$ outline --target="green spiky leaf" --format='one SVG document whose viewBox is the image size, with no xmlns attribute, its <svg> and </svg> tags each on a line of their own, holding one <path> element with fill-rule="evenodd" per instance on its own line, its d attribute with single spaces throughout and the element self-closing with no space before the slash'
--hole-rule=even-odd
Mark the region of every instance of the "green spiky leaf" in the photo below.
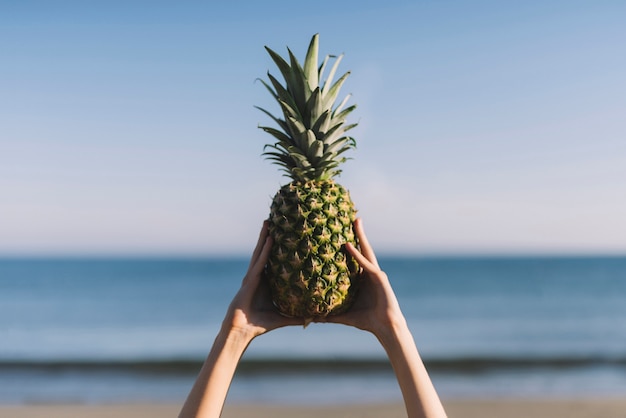
<svg viewBox="0 0 626 418">
<path fill-rule="evenodd" d="M 282 83 L 269 72 L 267 74 L 269 82 L 262 80 L 264 86 L 279 105 L 283 117 L 279 117 L 262 107 L 256 107 L 267 115 L 277 125 L 278 129 L 265 126 L 259 127 L 279 141 L 265 150 L 264 155 L 270 160 L 281 166 L 290 176 L 299 181 L 307 181 L 319 178 L 328 179 L 340 173 L 337 167 L 347 159 L 338 155 L 356 147 L 356 143 L 353 138 L 345 136 L 345 132 L 353 128 L 356 124 L 346 124 L 346 118 L 355 108 L 355 104 L 344 109 L 350 95 L 348 95 L 337 105 L 336 100 L 350 72 L 348 71 L 335 81 L 335 75 L 343 56 L 327 55 L 318 66 L 319 35 L 315 34 L 311 39 L 302 65 L 288 47 L 286 59 L 268 47 L 265 48 L 282 76 Z M 325 70 L 330 66 L 328 74 L 324 80 Z"/>
</svg>

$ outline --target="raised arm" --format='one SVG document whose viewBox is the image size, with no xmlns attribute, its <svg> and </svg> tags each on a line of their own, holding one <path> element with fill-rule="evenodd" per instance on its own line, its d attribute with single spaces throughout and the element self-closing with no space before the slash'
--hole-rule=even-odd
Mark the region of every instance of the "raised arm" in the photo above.
<svg viewBox="0 0 626 418">
<path fill-rule="evenodd" d="M 219 418 L 237 365 L 246 348 L 254 338 L 267 332 L 286 325 L 301 324 L 301 320 L 287 318 L 279 315 L 272 305 L 268 287 L 260 278 L 271 247 L 271 239 L 268 235 L 267 221 L 262 229 L 247 272 L 244 278 L 240 289 L 230 304 L 220 330 L 180 413 L 178 418 Z"/>
<path fill-rule="evenodd" d="M 380 268 L 373 250 L 364 232 L 361 219 L 357 219 L 354 225 L 360 243 L 361 253 L 352 245 L 347 243 L 346 248 L 362 267 L 362 281 L 360 290 L 354 305 L 346 314 L 328 317 L 326 321 L 347 324 L 373 333 L 383 346 L 391 362 L 401 389 L 407 412 L 409 418 L 421 418 L 446 417 L 446 413 L 424 365 L 387 276 Z"/>
</svg>

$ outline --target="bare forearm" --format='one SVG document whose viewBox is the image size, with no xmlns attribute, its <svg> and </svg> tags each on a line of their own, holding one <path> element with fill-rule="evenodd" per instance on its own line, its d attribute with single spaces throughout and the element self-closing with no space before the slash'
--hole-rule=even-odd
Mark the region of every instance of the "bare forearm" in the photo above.
<svg viewBox="0 0 626 418">
<path fill-rule="evenodd" d="M 379 332 L 377 336 L 387 353 L 396 374 L 403 396 L 409 418 L 421 418 L 446 417 L 445 411 L 423 363 L 406 322 L 402 319 L 393 324 L 383 331 Z"/>
<path fill-rule="evenodd" d="M 250 342 L 251 337 L 242 332 L 234 331 L 230 329 L 222 329 L 216 338 L 212 348 L 180 413 L 178 418 L 218 418 L 221 413 L 227 393 L 239 360 Z"/>
</svg>

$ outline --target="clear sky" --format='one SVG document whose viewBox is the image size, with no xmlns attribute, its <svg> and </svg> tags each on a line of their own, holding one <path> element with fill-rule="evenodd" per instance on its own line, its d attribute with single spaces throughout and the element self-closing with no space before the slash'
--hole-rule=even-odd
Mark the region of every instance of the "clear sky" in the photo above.
<svg viewBox="0 0 626 418">
<path fill-rule="evenodd" d="M 311 36 L 319 31 L 321 55 L 345 53 L 340 69 L 353 72 L 344 89 L 358 106 L 351 119 L 360 125 L 352 131 L 359 144 L 338 180 L 350 190 L 375 249 L 382 253 L 626 253 L 626 1 L 320 1 L 314 2 L 258 1 L 27 1 L 0 1 L 0 254 L 248 254 L 275 191 L 287 180 L 259 154 L 270 137 L 256 127 L 270 122 L 254 105 L 276 110 L 267 91 L 255 79 L 275 70 L 263 47 L 267 45 L 283 54 L 287 45 L 302 59 Z"/>
</svg>

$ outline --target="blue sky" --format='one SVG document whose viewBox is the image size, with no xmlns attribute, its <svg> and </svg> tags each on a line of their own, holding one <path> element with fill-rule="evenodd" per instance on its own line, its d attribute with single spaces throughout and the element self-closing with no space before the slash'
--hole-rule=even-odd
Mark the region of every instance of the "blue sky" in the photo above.
<svg viewBox="0 0 626 418">
<path fill-rule="evenodd" d="M 302 59 L 311 35 L 320 32 L 320 54 L 345 53 L 340 69 L 353 71 L 343 90 L 358 105 L 352 120 L 360 123 L 353 133 L 359 144 L 338 180 L 350 190 L 375 248 L 382 253 L 429 254 L 472 253 L 626 253 L 626 25 L 626 2 L 602 1 L 421 1 L 215 2 L 116 1 L 0 2 L 0 254 L 248 254 L 275 191 L 287 180 L 259 154 L 269 137 L 256 127 L 269 121 L 254 105 L 276 110 L 266 90 L 254 80 L 275 68 L 263 48 L 264 44 L 283 54 L 287 45 Z"/>
</svg>

